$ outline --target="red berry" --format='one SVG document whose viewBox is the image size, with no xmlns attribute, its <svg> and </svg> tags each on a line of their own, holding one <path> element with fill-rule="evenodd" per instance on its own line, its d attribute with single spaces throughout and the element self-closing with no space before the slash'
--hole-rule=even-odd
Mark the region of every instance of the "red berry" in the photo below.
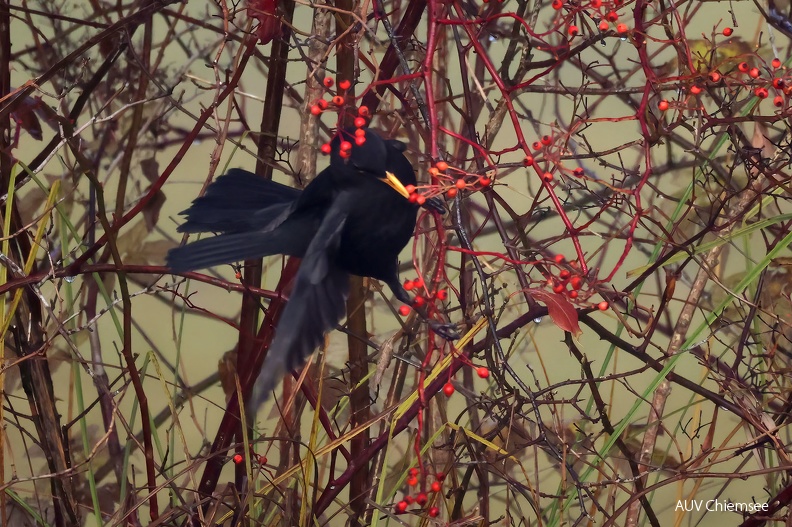
<svg viewBox="0 0 792 527">
<path fill-rule="evenodd" d="M 730 27 L 725 27 L 722 32 L 723 35 L 727 37 L 731 36 L 733 32 L 733 29 Z"/>
<path fill-rule="evenodd" d="M 546 146 L 550 145 L 552 142 L 552 137 L 548 135 L 544 135 L 541 139 L 541 143 Z"/>
<path fill-rule="evenodd" d="M 781 67 L 781 63 L 780 59 L 776 58 L 774 58 L 771 63 L 772 67 L 776 69 Z"/>
<path fill-rule="evenodd" d="M 416 497 L 416 503 L 421 506 L 425 505 L 428 501 L 428 497 L 425 492 L 420 492 Z"/>
<path fill-rule="evenodd" d="M 454 393 L 455 389 L 453 385 L 449 382 L 447 382 L 443 387 L 443 391 L 445 395 L 449 397 Z"/>
<path fill-rule="evenodd" d="M 403 286 L 406 291 L 409 291 L 413 289 L 414 288 L 414 284 L 413 281 L 409 280 L 406 280 Z"/>
<path fill-rule="evenodd" d="M 407 494 L 404 498 L 404 501 L 409 505 L 410 505 L 414 503 L 414 499 L 412 496 L 408 495 Z"/>
<path fill-rule="evenodd" d="M 362 117 L 368 117 L 370 112 L 368 107 L 364 105 L 365 106 L 360 106 L 358 109 L 358 114 Z"/>
<path fill-rule="evenodd" d="M 744 73 L 748 72 L 750 68 L 750 67 L 747 62 L 740 62 L 742 63 L 738 64 L 738 70 Z"/>
<path fill-rule="evenodd" d="M 344 103 L 344 97 L 336 95 L 332 99 L 333 104 L 337 106 L 342 106 Z"/>
<path fill-rule="evenodd" d="M 414 193 L 416 189 L 414 185 L 409 184 L 405 186 L 405 190 L 406 190 L 408 194 L 410 194 Z"/>
<path fill-rule="evenodd" d="M 232 457 L 234 463 L 237 464 L 241 463 L 243 461 L 243 457 L 241 454 L 237 454 Z"/>
<path fill-rule="evenodd" d="M 564 292 L 565 290 L 565 286 L 562 284 L 557 284 L 551 289 L 557 294 L 559 294 Z"/>
<path fill-rule="evenodd" d="M 483 379 L 484 379 L 488 378 L 490 373 L 487 367 L 483 366 L 479 366 L 476 371 L 478 376 Z"/>
<path fill-rule="evenodd" d="M 403 305 L 399 308 L 399 312 L 401 316 L 408 316 L 410 313 L 411 309 L 408 305 Z"/>
<path fill-rule="evenodd" d="M 339 156 L 343 159 L 347 159 L 351 156 L 351 152 L 348 150 L 343 150 L 339 151 Z"/>
<path fill-rule="evenodd" d="M 579 28 L 575 25 L 570 25 L 568 28 L 568 33 L 572 36 L 574 36 L 578 34 L 579 30 Z"/>
<path fill-rule="evenodd" d="M 408 486 L 416 486 L 418 482 L 417 478 L 415 477 L 411 477 L 407 478 L 406 482 Z"/>
<path fill-rule="evenodd" d="M 355 130 L 355 136 L 360 137 L 365 137 L 366 133 L 367 132 L 363 129 L 359 128 Z"/>
<path fill-rule="evenodd" d="M 720 81 L 721 79 L 721 74 L 717 71 L 713 71 L 709 73 L 709 78 L 711 82 L 716 83 Z"/>
<path fill-rule="evenodd" d="M 584 175 L 584 171 L 582 167 L 578 167 L 574 169 L 573 174 L 577 177 L 581 177 Z"/>
<path fill-rule="evenodd" d="M 351 85 L 350 81 L 346 80 L 344 80 L 339 82 L 339 88 L 342 90 L 347 90 L 349 89 Z"/>
<path fill-rule="evenodd" d="M 258 461 L 259 465 L 266 465 L 266 464 L 268 460 L 266 456 L 262 455 L 258 457 Z"/>
<path fill-rule="evenodd" d="M 412 193 L 410 193 L 409 196 L 408 201 L 411 203 L 416 203 L 418 196 L 418 194 L 414 192 Z"/>
<path fill-rule="evenodd" d="M 773 102 L 776 107 L 781 107 L 784 105 L 784 101 L 782 95 L 781 97 L 780 95 L 775 97 Z"/>
<path fill-rule="evenodd" d="M 533 165 L 534 161 L 534 160 L 533 156 L 527 155 L 526 157 L 525 155 L 524 161 L 523 161 L 526 166 L 530 166 Z"/>
<path fill-rule="evenodd" d="M 332 78 L 328 77 L 326 77 L 325 79 L 324 77 L 323 83 L 326 88 L 330 88 L 334 85 L 334 81 Z"/>
<path fill-rule="evenodd" d="M 559 264 L 564 262 L 565 260 L 565 256 L 562 254 L 558 254 L 554 257 L 554 261 Z"/>
<path fill-rule="evenodd" d="M 563 5 L 563 0 L 553 0 L 551 4 L 552 8 L 556 10 L 560 10 Z"/>
<path fill-rule="evenodd" d="M 491 179 L 487 177 L 481 177 L 479 178 L 478 183 L 483 187 L 488 187 L 491 183 Z"/>
<path fill-rule="evenodd" d="M 560 279 L 565 280 L 569 278 L 571 274 L 572 273 L 568 270 L 564 269 L 559 272 L 559 278 L 562 278 Z"/>
<path fill-rule="evenodd" d="M 437 162 L 435 166 L 439 171 L 443 172 L 447 170 L 449 166 L 447 162 L 441 160 Z"/>
<path fill-rule="evenodd" d="M 402 501 L 398 502 L 394 507 L 396 514 L 402 514 L 407 511 L 406 510 L 408 506 L 408 504 L 406 501 L 402 500 Z"/>
<path fill-rule="evenodd" d="M 444 290 L 439 290 L 436 295 L 439 300 L 443 301 L 447 299 L 447 291 L 443 289 Z"/>
<path fill-rule="evenodd" d="M 750 69 L 749 74 L 750 77 L 754 78 L 754 79 L 759 77 L 761 72 L 760 71 L 758 68 L 755 67 Z"/>
<path fill-rule="evenodd" d="M 662 111 L 664 111 L 668 110 L 669 106 L 669 102 L 666 100 L 660 100 L 658 104 L 658 109 Z"/>
<path fill-rule="evenodd" d="M 413 301 L 414 306 L 419 308 L 425 305 L 426 301 L 423 296 L 417 296 Z"/>
<path fill-rule="evenodd" d="M 617 24 L 616 31 L 621 34 L 628 32 L 628 28 L 627 24 L 623 23 Z"/>
<path fill-rule="evenodd" d="M 416 202 L 420 205 L 424 205 L 426 201 L 426 197 L 423 195 L 418 195 Z"/>
<path fill-rule="evenodd" d="M 416 288 L 420 288 L 424 287 L 424 280 L 419 277 L 414 280 L 414 283 Z"/>
<path fill-rule="evenodd" d="M 359 129 L 365 127 L 366 124 L 366 120 L 362 117 L 358 117 L 354 119 L 354 126 Z"/>
<path fill-rule="evenodd" d="M 316 103 L 322 110 L 325 110 L 328 106 L 328 101 L 327 101 L 323 99 L 319 99 Z"/>
<path fill-rule="evenodd" d="M 348 141 L 342 141 L 340 144 L 340 150 L 343 151 L 350 151 L 352 148 L 352 144 Z"/>
<path fill-rule="evenodd" d="M 610 12 L 606 14 L 605 18 L 610 22 L 616 22 L 618 19 L 618 14 L 614 11 L 610 11 Z"/>
<path fill-rule="evenodd" d="M 446 193 L 447 197 L 452 198 L 454 198 L 457 194 L 458 192 L 457 188 L 451 188 L 446 191 Z"/>
<path fill-rule="evenodd" d="M 575 276 L 571 278 L 570 284 L 574 290 L 578 290 L 582 287 L 583 281 L 581 277 L 579 276 Z"/>
<path fill-rule="evenodd" d="M 574 299 L 576 299 L 577 298 L 579 294 L 578 291 L 573 290 L 568 293 L 569 298 Z"/>
<path fill-rule="evenodd" d="M 779 89 L 783 89 L 785 84 L 783 78 L 776 78 L 773 80 L 773 84 L 774 88 Z"/>
<path fill-rule="evenodd" d="M 461 190 L 466 188 L 467 184 L 463 178 L 459 178 L 455 183 L 455 186 L 456 188 Z"/>
<path fill-rule="evenodd" d="M 440 482 L 438 481 L 436 481 L 431 484 L 431 490 L 436 493 L 441 491 L 442 490 L 442 486 Z"/>
<path fill-rule="evenodd" d="M 763 99 L 767 98 L 769 94 L 768 90 L 765 88 L 761 87 L 755 89 L 754 92 L 755 95 L 760 98 Z"/>
<path fill-rule="evenodd" d="M 604 32 L 608 30 L 610 26 L 608 22 L 604 20 L 602 20 L 599 24 L 598 28 L 599 26 L 600 31 Z"/>
<path fill-rule="evenodd" d="M 312 105 L 310 109 L 311 114 L 315 116 L 319 116 L 322 112 L 322 109 L 317 105 Z"/>
<path fill-rule="evenodd" d="M 695 85 L 692 85 L 690 89 L 691 94 L 696 95 L 700 94 L 702 90 L 699 86 Z"/>
<path fill-rule="evenodd" d="M 545 182 L 549 182 L 553 180 L 553 176 L 552 173 L 548 172 L 547 172 L 543 174 L 542 178 Z"/>
<path fill-rule="evenodd" d="M 439 472 L 435 474 L 435 476 L 436 480 L 440 482 L 444 481 L 445 477 L 446 477 L 445 473 L 441 472 Z"/>
<path fill-rule="evenodd" d="M 418 475 L 419 473 L 419 472 L 418 468 L 414 467 L 413 467 L 408 470 L 409 475 L 414 477 Z"/>
<path fill-rule="evenodd" d="M 602 5 L 602 0 L 592 0 L 590 4 L 591 7 L 595 9 L 597 9 L 601 7 Z"/>
<path fill-rule="evenodd" d="M 597 306 L 597 308 L 601 311 L 606 311 L 609 307 L 609 303 L 606 301 L 601 301 Z"/>
<path fill-rule="evenodd" d="M 542 144 L 538 141 L 532 143 L 532 148 L 535 150 L 541 150 L 542 146 Z"/>
<path fill-rule="evenodd" d="M 434 506 L 429 509 L 428 513 L 430 517 L 437 517 L 439 514 L 439 508 L 435 506 Z"/>
<path fill-rule="evenodd" d="M 366 141 L 366 137 L 364 136 L 356 136 L 355 139 L 355 144 L 358 146 L 362 146 Z"/>
<path fill-rule="evenodd" d="M 330 154 L 332 150 L 331 145 L 328 143 L 326 143 L 321 146 L 321 152 L 326 155 Z"/>
</svg>

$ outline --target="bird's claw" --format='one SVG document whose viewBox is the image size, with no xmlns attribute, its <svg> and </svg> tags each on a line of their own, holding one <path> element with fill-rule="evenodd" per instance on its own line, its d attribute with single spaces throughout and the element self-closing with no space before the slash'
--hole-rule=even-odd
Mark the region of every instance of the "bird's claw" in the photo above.
<svg viewBox="0 0 792 527">
<path fill-rule="evenodd" d="M 448 212 L 442 199 L 438 197 L 433 197 L 428 199 L 427 199 L 423 205 L 424 208 L 431 211 L 436 212 L 442 215 Z"/>
<path fill-rule="evenodd" d="M 448 341 L 458 340 L 461 336 L 458 332 L 455 324 L 438 322 L 431 319 L 428 323 L 430 329 L 436 334 Z"/>
</svg>

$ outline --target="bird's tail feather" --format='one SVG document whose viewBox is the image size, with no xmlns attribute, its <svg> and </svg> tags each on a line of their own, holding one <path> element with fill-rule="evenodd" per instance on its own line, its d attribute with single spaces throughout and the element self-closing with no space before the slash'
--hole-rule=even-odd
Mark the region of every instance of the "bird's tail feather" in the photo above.
<svg viewBox="0 0 792 527">
<path fill-rule="evenodd" d="M 217 178 L 207 189 L 204 195 L 195 199 L 190 207 L 181 213 L 186 217 L 186 221 L 178 228 L 179 232 L 193 233 L 202 232 L 238 232 L 262 229 L 280 216 L 285 217 L 284 212 L 296 201 L 300 194 L 300 190 L 277 183 L 241 169 L 233 169 Z"/>
</svg>

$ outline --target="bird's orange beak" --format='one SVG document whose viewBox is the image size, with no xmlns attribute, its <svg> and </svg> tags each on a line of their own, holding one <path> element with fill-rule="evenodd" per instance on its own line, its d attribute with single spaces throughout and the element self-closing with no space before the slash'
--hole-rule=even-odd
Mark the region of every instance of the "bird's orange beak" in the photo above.
<svg viewBox="0 0 792 527">
<path fill-rule="evenodd" d="M 384 183 L 388 185 L 395 190 L 400 194 L 407 199 L 409 199 L 409 193 L 401 182 L 392 172 L 386 171 L 386 177 L 380 178 Z"/>
</svg>

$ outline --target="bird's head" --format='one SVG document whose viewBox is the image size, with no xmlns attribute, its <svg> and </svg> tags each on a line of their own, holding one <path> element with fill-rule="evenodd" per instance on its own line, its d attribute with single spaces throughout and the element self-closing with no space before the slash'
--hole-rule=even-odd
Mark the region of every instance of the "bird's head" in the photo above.
<svg viewBox="0 0 792 527">
<path fill-rule="evenodd" d="M 392 188 L 406 199 L 410 196 L 405 187 L 416 184 L 416 177 L 412 166 L 403 153 L 406 149 L 406 144 L 396 140 L 384 140 L 377 133 L 369 128 L 361 129 L 348 129 L 340 131 L 331 143 L 331 167 L 342 173 L 376 177 Z M 356 130 L 363 130 L 362 134 Z"/>
</svg>

